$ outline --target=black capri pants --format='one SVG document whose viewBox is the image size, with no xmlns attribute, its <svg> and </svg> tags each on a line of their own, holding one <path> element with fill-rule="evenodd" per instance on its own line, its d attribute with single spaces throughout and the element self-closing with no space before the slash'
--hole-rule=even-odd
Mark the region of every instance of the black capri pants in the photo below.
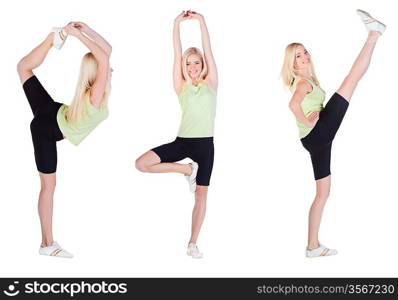
<svg viewBox="0 0 398 300">
<path fill-rule="evenodd" d="M 214 148 L 213 137 L 195 138 L 185 138 L 177 137 L 175 141 L 152 149 L 160 158 L 162 162 L 176 162 L 188 157 L 199 164 L 196 180 L 197 185 L 205 186 L 209 186 L 211 174 L 212 173 L 214 158 Z"/>
<path fill-rule="evenodd" d="M 301 139 L 301 141 L 305 149 L 310 153 L 314 174 L 315 180 L 321 179 L 330 175 L 331 174 L 330 167 L 332 142 L 338 130 L 350 103 L 347 100 L 337 93 L 335 93 L 330 99 L 323 110 L 320 112 L 319 119 L 315 126 L 308 135 Z"/>
<path fill-rule="evenodd" d="M 44 88 L 35 75 L 32 76 L 23 83 L 23 88 L 33 113 L 34 117 L 30 125 L 31 132 L 34 150 L 35 159 L 38 171 L 42 173 L 48 174 L 56 172 L 57 160 L 57 155 L 56 142 L 63 139 L 63 135 L 59 128 L 56 118 L 59 109 L 62 104 L 54 101 Z"/>
</svg>

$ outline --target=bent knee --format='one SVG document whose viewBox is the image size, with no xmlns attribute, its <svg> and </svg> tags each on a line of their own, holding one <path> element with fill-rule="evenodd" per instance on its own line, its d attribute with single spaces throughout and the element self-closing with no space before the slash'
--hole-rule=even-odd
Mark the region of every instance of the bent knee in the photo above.
<svg viewBox="0 0 398 300">
<path fill-rule="evenodd" d="M 20 78 L 21 83 L 24 84 L 26 80 L 33 76 L 34 75 L 32 70 L 26 67 L 26 65 L 23 58 L 18 62 L 17 67 L 17 71 Z"/>
<path fill-rule="evenodd" d="M 17 64 L 17 71 L 19 74 L 24 71 L 26 70 L 25 67 L 24 59 L 21 59 Z"/>
<path fill-rule="evenodd" d="M 141 159 L 137 159 L 135 162 L 135 168 L 140 171 L 143 172 L 148 172 L 148 165 Z"/>
</svg>

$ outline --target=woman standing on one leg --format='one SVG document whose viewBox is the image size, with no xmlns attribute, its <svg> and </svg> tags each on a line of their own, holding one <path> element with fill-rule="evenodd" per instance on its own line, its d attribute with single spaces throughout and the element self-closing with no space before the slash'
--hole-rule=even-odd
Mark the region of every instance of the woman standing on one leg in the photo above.
<svg viewBox="0 0 398 300">
<path fill-rule="evenodd" d="M 195 204 L 193 209 L 191 235 L 188 245 L 187 254 L 195 258 L 203 257 L 196 244 L 201 227 L 205 216 L 207 195 L 213 164 L 214 151 L 213 140 L 214 123 L 216 108 L 216 94 L 218 82 L 217 71 L 211 48 L 209 34 L 203 16 L 191 11 L 181 13 L 175 20 L 173 33 L 174 47 L 174 70 L 173 75 L 175 91 L 178 96 L 182 111 L 182 118 L 178 135 L 175 141 L 155 148 L 147 152 L 136 160 L 136 168 L 142 172 L 159 173 L 173 172 L 183 174 L 188 181 L 191 191 L 195 193 Z M 189 48 L 182 55 L 179 26 L 181 22 L 188 19 L 195 19 L 199 21 L 201 31 L 204 54 L 203 56 L 198 48 Z M 180 164 L 176 162 L 188 157 L 194 161 L 189 164 Z"/>
<path fill-rule="evenodd" d="M 41 255 L 71 258 L 72 254 L 63 249 L 54 241 L 52 232 L 53 198 L 56 181 L 57 151 L 56 142 L 65 138 L 77 145 L 103 120 L 108 116 L 107 101 L 110 90 L 110 83 L 111 71 L 109 67 L 109 57 L 111 53 L 111 46 L 97 33 L 85 24 L 80 22 L 73 22 L 62 28 L 56 28 L 48 35 L 44 41 L 35 48 L 19 62 L 17 68 L 23 88 L 32 110 L 34 117 L 31 123 L 31 131 L 34 148 L 35 159 L 41 182 L 38 207 L 41 225 L 42 241 L 39 251 Z M 81 65 L 80 74 L 74 99 L 70 106 L 55 102 L 47 92 L 32 71 L 42 64 L 52 46 L 58 49 L 62 47 L 68 35 L 74 36 L 82 42 L 91 52 L 84 55 Z"/>
<path fill-rule="evenodd" d="M 302 144 L 306 150 L 310 152 L 316 183 L 316 196 L 309 213 L 309 222 L 308 243 L 306 251 L 306 257 L 327 256 L 337 254 L 337 250 L 329 249 L 319 243 L 318 234 L 324 207 L 329 194 L 331 182 L 330 162 L 332 142 L 337 131 L 343 119 L 353 93 L 359 81 L 367 70 L 377 41 L 386 28 L 384 24 L 374 19 L 366 12 L 358 10 L 359 15 L 369 31 L 365 44 L 347 76 L 340 87 L 323 109 L 325 94 L 320 87 L 313 66 L 310 55 L 301 43 L 293 43 L 287 46 L 285 56 L 284 65 L 281 73 L 285 84 L 290 88 L 293 93 L 289 106 L 296 118 Z"/>
</svg>

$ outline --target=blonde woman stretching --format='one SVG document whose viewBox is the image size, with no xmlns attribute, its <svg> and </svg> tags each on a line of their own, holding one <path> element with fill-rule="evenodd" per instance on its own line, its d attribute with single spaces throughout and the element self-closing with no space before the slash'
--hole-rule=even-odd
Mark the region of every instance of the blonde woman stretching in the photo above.
<svg viewBox="0 0 398 300">
<path fill-rule="evenodd" d="M 202 254 L 196 244 L 199 233 L 205 216 L 208 188 L 212 171 L 214 154 L 213 137 L 216 106 L 216 94 L 218 82 L 216 64 L 211 50 L 209 34 L 203 16 L 191 11 L 181 13 L 175 20 L 173 33 L 174 41 L 174 70 L 173 75 L 175 92 L 178 96 L 182 111 L 181 125 L 175 141 L 155 148 L 147 152 L 137 159 L 136 164 L 137 169 L 143 172 L 160 173 L 173 172 L 185 175 L 190 187 L 191 192 L 195 192 L 195 204 L 193 209 L 192 218 L 191 236 L 188 245 L 187 254 L 194 258 L 201 258 Z M 188 48 L 182 56 L 179 26 L 181 22 L 190 19 L 198 20 L 200 25 L 204 55 L 196 48 Z M 189 164 L 180 164 L 176 162 L 188 157 L 194 161 Z"/>
<path fill-rule="evenodd" d="M 284 84 L 290 88 L 293 93 L 289 106 L 296 118 L 301 141 L 304 147 L 310 154 L 316 182 L 316 196 L 309 213 L 309 221 L 308 244 L 306 251 L 306 257 L 328 256 L 337 254 L 336 250 L 327 248 L 319 243 L 318 236 L 322 213 L 329 194 L 331 182 L 330 162 L 332 143 L 335 135 L 343 119 L 354 91 L 358 83 L 367 70 L 377 41 L 380 36 L 385 30 L 386 26 L 373 18 L 365 12 L 358 9 L 358 13 L 369 32 L 367 39 L 360 53 L 347 76 L 337 91 L 323 108 L 323 103 L 326 95 L 319 85 L 310 55 L 303 45 L 298 43 L 287 45 L 282 73 Z"/>
<path fill-rule="evenodd" d="M 35 159 L 41 182 L 41 190 L 39 196 L 38 209 L 41 223 L 42 241 L 39 251 L 40 255 L 69 258 L 74 256 L 60 247 L 54 240 L 52 230 L 53 204 L 53 198 L 56 182 L 56 175 L 57 157 L 56 142 L 65 138 L 75 145 L 79 144 L 96 126 L 108 116 L 107 101 L 110 90 L 110 84 L 111 70 L 109 66 L 109 57 L 111 53 L 111 46 L 97 33 L 85 24 L 80 22 L 72 22 L 63 28 L 54 28 L 44 41 L 35 48 L 19 62 L 17 68 L 24 91 L 28 100 L 34 116 L 30 126 L 34 149 Z M 60 50 L 68 35 L 76 37 L 91 51 L 82 58 L 80 73 L 74 98 L 71 105 L 62 104 L 54 101 L 34 74 L 33 70 L 42 64 L 52 46 Z"/>
</svg>

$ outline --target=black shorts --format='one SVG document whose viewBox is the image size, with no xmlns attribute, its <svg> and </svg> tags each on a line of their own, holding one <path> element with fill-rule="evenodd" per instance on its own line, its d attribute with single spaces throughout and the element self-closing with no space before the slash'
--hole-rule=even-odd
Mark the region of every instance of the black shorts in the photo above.
<svg viewBox="0 0 398 300">
<path fill-rule="evenodd" d="M 213 137 L 197 138 L 185 138 L 177 137 L 175 141 L 152 149 L 160 158 L 162 162 L 176 162 L 188 157 L 189 158 L 198 163 L 198 171 L 196 179 L 197 185 L 208 186 L 210 182 L 214 159 L 214 150 Z"/>
<path fill-rule="evenodd" d="M 38 171 L 42 173 L 48 174 L 56 172 L 57 160 L 57 155 L 56 142 L 63 139 L 63 135 L 59 128 L 56 118 L 59 109 L 62 103 L 55 102 L 47 92 L 39 81 L 35 75 L 24 81 L 23 88 L 33 113 L 34 117 L 30 125 L 36 163 Z"/>
<path fill-rule="evenodd" d="M 349 102 L 339 94 L 335 93 L 328 102 L 323 110 L 320 112 L 319 119 L 315 126 L 308 135 L 301 139 L 301 141 L 305 149 L 310 153 L 312 162 L 315 179 L 316 180 L 329 176 L 331 174 L 330 170 L 331 150 L 334 137 L 337 132 L 347 110 L 349 105 Z"/>
</svg>

